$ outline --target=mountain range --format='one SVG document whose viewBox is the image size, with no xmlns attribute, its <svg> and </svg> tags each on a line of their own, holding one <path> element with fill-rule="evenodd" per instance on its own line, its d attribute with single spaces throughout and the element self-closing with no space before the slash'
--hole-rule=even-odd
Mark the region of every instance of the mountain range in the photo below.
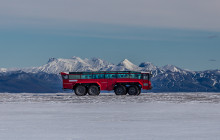
<svg viewBox="0 0 220 140">
<path fill-rule="evenodd" d="M 220 92 L 220 70 L 193 71 L 182 69 L 173 65 L 168 65 L 161 67 L 156 66 L 149 62 L 144 62 L 139 65 L 136 65 L 129 61 L 130 60 L 125 59 L 116 65 L 103 60 L 98 58 L 84 59 L 77 57 L 73 57 L 70 59 L 54 58 L 50 58 L 46 64 L 39 67 L 8 69 L 4 68 L 0 68 L 0 92 L 18 93 L 25 92 L 42 93 L 46 92 L 47 93 L 62 92 L 62 83 L 61 78 L 59 74 L 60 72 L 79 71 L 151 71 L 153 75 L 151 80 L 152 82 L 153 88 L 150 92 Z"/>
</svg>

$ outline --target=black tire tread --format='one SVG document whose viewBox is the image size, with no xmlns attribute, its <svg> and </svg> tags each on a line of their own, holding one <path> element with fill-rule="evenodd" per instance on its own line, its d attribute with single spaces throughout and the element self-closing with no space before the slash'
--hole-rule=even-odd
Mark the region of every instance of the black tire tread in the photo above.
<svg viewBox="0 0 220 140">
<path fill-rule="evenodd" d="M 88 89 L 88 94 L 92 96 L 98 96 L 100 94 L 100 90 L 98 86 L 94 85 L 91 85 Z M 94 93 L 92 93 L 91 89 L 94 88 L 98 91 Z"/>
<path fill-rule="evenodd" d="M 75 94 L 78 96 L 85 96 L 87 94 L 87 90 L 85 86 L 81 85 L 78 85 L 75 89 Z M 85 91 L 80 93 L 79 90 L 79 88 L 83 88 Z"/>
<path fill-rule="evenodd" d="M 139 95 L 141 91 L 139 89 L 136 85 L 131 85 L 133 86 L 128 87 L 128 94 L 131 95 Z M 132 88 L 136 91 L 133 93 L 129 90 L 132 90 Z"/>
<path fill-rule="evenodd" d="M 123 85 L 118 85 L 116 86 L 114 91 L 116 95 L 126 95 L 127 94 L 126 87 Z M 117 91 L 120 90 L 122 90 L 121 93 Z M 120 88 L 121 88 L 122 89 L 120 89 Z"/>
</svg>

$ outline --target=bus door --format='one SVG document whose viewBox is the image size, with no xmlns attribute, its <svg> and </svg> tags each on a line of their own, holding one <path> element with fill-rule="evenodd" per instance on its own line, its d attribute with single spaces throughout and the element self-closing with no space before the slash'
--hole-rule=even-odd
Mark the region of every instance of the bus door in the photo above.
<svg viewBox="0 0 220 140">
<path fill-rule="evenodd" d="M 108 73 L 110 74 L 105 74 L 105 78 L 107 79 L 107 90 L 113 90 L 114 88 L 115 81 L 117 74 L 113 73 Z"/>
</svg>

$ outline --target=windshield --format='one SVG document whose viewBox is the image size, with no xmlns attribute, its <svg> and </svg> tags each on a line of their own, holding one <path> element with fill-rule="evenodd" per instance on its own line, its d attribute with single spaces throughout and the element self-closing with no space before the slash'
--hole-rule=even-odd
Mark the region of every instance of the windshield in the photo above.
<svg viewBox="0 0 220 140">
<path fill-rule="evenodd" d="M 62 78 L 65 79 L 69 79 L 69 76 L 67 75 L 62 75 Z"/>
<path fill-rule="evenodd" d="M 147 80 L 149 80 L 149 74 L 142 74 L 142 79 Z"/>
</svg>

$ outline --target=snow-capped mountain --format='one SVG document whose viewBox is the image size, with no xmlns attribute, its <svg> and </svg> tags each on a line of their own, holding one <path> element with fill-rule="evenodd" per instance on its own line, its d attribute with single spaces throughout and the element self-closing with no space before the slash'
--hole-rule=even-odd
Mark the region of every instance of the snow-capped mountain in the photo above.
<svg viewBox="0 0 220 140">
<path fill-rule="evenodd" d="M 142 70 L 147 71 L 153 71 L 157 69 L 158 69 L 158 67 L 154 65 L 150 62 L 143 62 L 138 66 L 142 68 Z"/>
<path fill-rule="evenodd" d="M 78 57 L 73 57 L 70 59 L 54 58 L 50 58 L 47 64 L 44 65 L 39 67 L 30 68 L 26 68 L 22 69 L 23 71 L 32 73 L 43 72 L 53 74 L 58 74 L 61 72 L 78 71 L 95 71 L 103 69 L 107 69 L 112 66 L 114 65 L 112 64 L 97 58 L 87 59 L 82 59 Z"/>
<path fill-rule="evenodd" d="M 22 69 L 16 68 L 0 68 L 0 73 L 7 73 L 21 70 Z"/>
<path fill-rule="evenodd" d="M 131 62 L 127 59 L 125 59 L 116 66 L 121 67 L 128 70 L 132 70 L 136 69 L 137 71 L 138 67 L 139 66 L 137 66 Z"/>
<path fill-rule="evenodd" d="M 180 72 L 185 71 L 173 65 L 168 64 L 168 65 L 163 66 L 161 69 L 165 71 L 178 72 Z"/>
<path fill-rule="evenodd" d="M 0 73 L 5 72 L 7 72 L 7 69 L 5 68 L 0 68 Z"/>
<path fill-rule="evenodd" d="M 110 63 L 98 58 L 84 59 L 77 57 L 73 57 L 69 59 L 57 58 L 50 58 L 46 64 L 39 67 L 16 69 L 10 69 L 0 68 L 0 85 L 1 88 L 0 92 L 56 92 L 60 92 L 62 87 L 61 86 L 61 78 L 59 74 L 60 72 L 79 71 L 151 71 L 153 75 L 152 80 L 153 88 L 152 92 L 168 92 L 201 91 L 205 91 L 220 92 L 220 70 L 211 70 L 198 72 L 194 71 L 191 71 L 179 68 L 173 65 L 168 65 L 161 67 L 156 66 L 149 62 L 142 62 L 138 66 L 134 64 L 127 59 L 123 60 L 117 65 Z M 37 87 L 36 89 L 31 87 Z"/>
<path fill-rule="evenodd" d="M 47 64 L 44 65 L 39 67 L 30 68 L 26 68 L 22 69 L 23 71 L 32 73 L 43 72 L 53 74 L 59 74 L 60 72 L 77 71 L 129 71 L 127 70 L 134 71 L 141 71 L 142 69 L 143 68 L 139 67 L 128 60 L 126 59 L 121 62 L 117 65 L 113 64 L 97 58 L 87 59 L 82 59 L 78 57 L 73 57 L 70 59 L 54 58 L 50 58 Z"/>
<path fill-rule="evenodd" d="M 170 70 L 174 72 L 175 71 L 170 68 L 165 69 L 165 67 L 161 68 L 158 67 L 149 62 L 143 62 L 138 66 L 134 64 L 127 59 L 125 59 L 118 64 L 116 65 L 100 59 L 96 58 L 86 59 L 88 58 L 82 59 L 78 57 L 72 57 L 71 59 L 55 58 L 50 58 L 46 64 L 39 67 L 27 68 L 20 69 L 23 71 L 31 73 L 43 72 L 53 74 L 59 74 L 60 72 L 79 71 L 150 71 L 158 73 L 158 71 L 163 73 L 162 71 L 165 71 Z M 183 72 L 184 70 L 178 68 L 178 72 Z M 177 69 L 177 67 L 173 66 L 173 67 Z"/>
<path fill-rule="evenodd" d="M 104 70 L 108 69 L 114 66 L 114 64 L 112 64 L 106 61 L 102 60 L 98 58 L 93 58 L 89 59 L 87 59 L 83 60 L 88 64 L 90 65 L 90 67 L 94 70 L 92 71 Z"/>
<path fill-rule="evenodd" d="M 141 71 L 141 68 L 140 68 L 136 65 L 131 62 L 127 59 L 124 59 L 124 60 L 120 62 L 120 63 L 116 65 L 113 65 L 108 69 L 105 70 L 112 71 Z"/>
</svg>

